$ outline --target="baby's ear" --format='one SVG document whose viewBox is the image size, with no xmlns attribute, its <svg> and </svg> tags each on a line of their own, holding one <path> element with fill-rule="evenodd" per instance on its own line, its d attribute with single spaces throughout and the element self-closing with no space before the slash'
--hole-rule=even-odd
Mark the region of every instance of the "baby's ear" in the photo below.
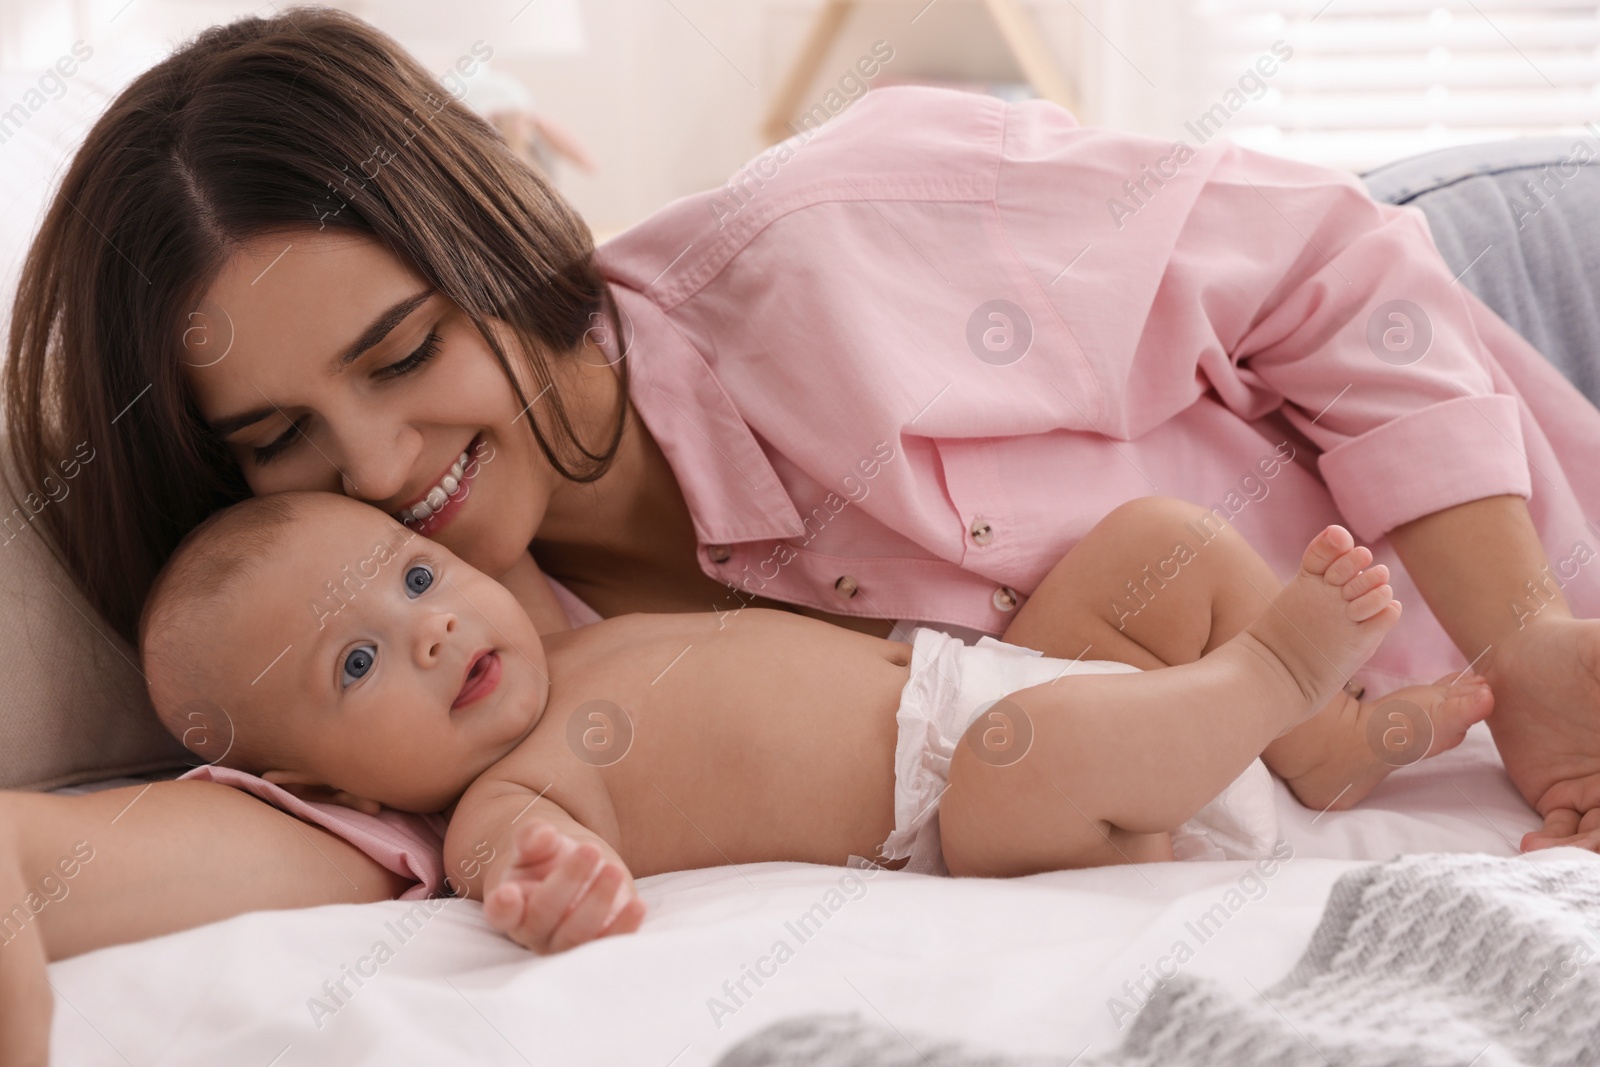
<svg viewBox="0 0 1600 1067">
<path fill-rule="evenodd" d="M 375 800 L 357 796 L 316 781 L 314 777 L 303 772 L 291 771 L 268 770 L 261 775 L 263 779 L 282 788 L 299 799 L 309 802 L 334 803 L 370 815 L 377 815 L 382 805 Z"/>
</svg>

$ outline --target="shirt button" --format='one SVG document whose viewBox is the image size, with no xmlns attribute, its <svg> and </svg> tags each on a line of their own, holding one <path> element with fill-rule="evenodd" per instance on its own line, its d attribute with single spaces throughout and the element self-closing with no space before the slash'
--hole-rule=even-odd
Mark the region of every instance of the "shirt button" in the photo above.
<svg viewBox="0 0 1600 1067">
<path fill-rule="evenodd" d="M 843 598 L 848 599 L 854 597 L 857 593 L 859 588 L 856 581 L 853 577 L 846 575 L 837 579 L 834 586 L 836 593 Z"/>
<path fill-rule="evenodd" d="M 1018 600 L 1016 592 L 1009 587 L 1002 586 L 996 589 L 992 597 L 992 603 L 997 610 L 1004 612 L 1010 612 L 1017 606 Z"/>
<path fill-rule="evenodd" d="M 986 545 L 993 540 L 993 527 L 988 523 L 980 518 L 974 520 L 969 531 L 971 537 L 974 543 L 980 546 Z"/>
<path fill-rule="evenodd" d="M 723 544 L 715 544 L 706 546 L 706 550 L 709 558 L 712 562 L 720 564 L 728 561 L 731 557 L 731 550 L 730 546 Z"/>
</svg>

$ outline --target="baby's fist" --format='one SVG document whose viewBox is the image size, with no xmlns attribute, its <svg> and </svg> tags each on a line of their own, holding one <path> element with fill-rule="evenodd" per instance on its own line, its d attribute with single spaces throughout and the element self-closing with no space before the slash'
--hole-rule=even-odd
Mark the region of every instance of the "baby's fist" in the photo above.
<svg viewBox="0 0 1600 1067">
<path fill-rule="evenodd" d="M 607 859 L 601 849 L 592 842 L 579 842 L 541 821 L 521 827 L 514 837 L 512 863 L 498 883 L 485 893 L 485 916 L 491 925 L 531 951 L 543 954 L 563 951 L 600 937 L 637 930 L 647 909 L 637 896 L 626 868 L 616 859 Z"/>
</svg>

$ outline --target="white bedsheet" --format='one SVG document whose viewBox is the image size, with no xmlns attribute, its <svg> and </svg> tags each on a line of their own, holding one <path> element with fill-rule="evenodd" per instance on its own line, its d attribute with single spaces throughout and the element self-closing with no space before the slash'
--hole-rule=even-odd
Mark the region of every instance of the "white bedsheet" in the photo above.
<svg viewBox="0 0 1600 1067">
<path fill-rule="evenodd" d="M 1305 948 L 1333 882 L 1346 870 L 1405 851 L 1475 851 L 1508 856 L 1538 821 L 1506 779 L 1485 727 L 1478 726 L 1459 749 L 1393 775 L 1357 811 L 1321 814 L 1301 808 L 1279 782 L 1282 828 L 1294 855 L 1258 888 L 1246 863 L 1176 863 L 1058 873 L 1005 882 L 880 873 L 854 888 L 843 869 L 784 863 L 647 878 L 639 886 L 652 911 L 642 931 L 548 959 L 534 958 L 488 930 L 475 902 L 443 901 L 402 940 L 397 924 L 410 906 L 394 903 L 256 914 L 55 964 L 55 1062 L 76 1065 L 217 1064 L 282 1067 L 355 1064 L 589 1064 L 679 1067 L 712 1062 L 731 1045 L 774 1019 L 811 1011 L 855 1012 L 906 1032 L 949 1036 L 998 1050 L 1075 1055 L 1087 1046 L 1111 1048 L 1139 1000 L 1123 988 L 1154 969 L 1197 974 L 1264 989 L 1285 974 Z M 322 989 L 365 958 L 372 975 L 337 1002 Z M 761 965 L 770 976 L 726 990 L 782 940 L 793 954 Z M 801 938 L 791 924 L 818 903 L 826 914 Z M 394 955 L 378 963 L 380 940 Z"/>
</svg>

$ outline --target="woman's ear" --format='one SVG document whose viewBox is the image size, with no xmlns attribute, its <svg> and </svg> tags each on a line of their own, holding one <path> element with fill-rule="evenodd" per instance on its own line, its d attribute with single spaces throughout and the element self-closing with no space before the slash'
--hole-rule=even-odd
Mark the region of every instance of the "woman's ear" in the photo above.
<svg viewBox="0 0 1600 1067">
<path fill-rule="evenodd" d="M 381 809 L 381 803 L 340 790 L 317 781 L 314 776 L 298 771 L 267 770 L 261 776 L 264 780 L 281 788 L 300 799 L 309 802 L 333 803 L 370 815 L 377 815 Z"/>
</svg>

